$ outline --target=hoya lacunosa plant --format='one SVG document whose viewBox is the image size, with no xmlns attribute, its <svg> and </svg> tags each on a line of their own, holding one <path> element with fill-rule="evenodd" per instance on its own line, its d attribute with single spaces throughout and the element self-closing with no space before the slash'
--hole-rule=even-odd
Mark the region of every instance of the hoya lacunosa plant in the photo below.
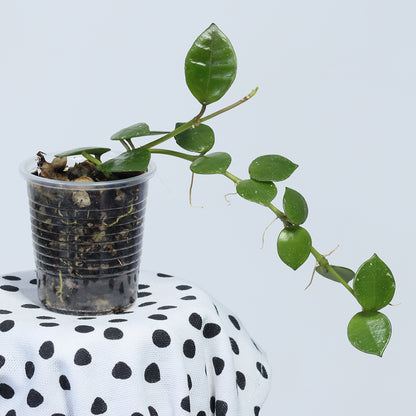
<svg viewBox="0 0 416 416">
<path fill-rule="evenodd" d="M 260 156 L 253 160 L 248 168 L 248 175 L 243 179 L 230 172 L 231 155 L 225 152 L 211 150 L 216 142 L 214 132 L 205 122 L 240 105 L 255 95 L 257 88 L 239 101 L 207 115 L 206 111 L 209 105 L 221 99 L 231 86 L 236 76 L 237 66 L 236 56 L 231 42 L 216 25 L 212 24 L 195 40 L 185 58 L 185 73 L 186 83 L 190 91 L 201 106 L 201 111 L 187 122 L 178 122 L 171 131 L 156 131 L 149 128 L 148 124 L 141 122 L 118 131 L 110 138 L 124 145 L 125 151 L 115 158 L 102 162 L 100 157 L 111 149 L 100 147 L 84 147 L 61 153 L 58 157 L 81 155 L 96 165 L 106 175 L 116 172 L 131 172 L 146 171 L 152 154 L 164 154 L 187 161 L 192 174 L 207 175 L 222 175 L 234 182 L 238 196 L 271 210 L 282 223 L 282 229 L 276 237 L 277 254 L 286 265 L 295 270 L 302 266 L 309 257 L 313 256 L 317 263 L 316 271 L 323 277 L 341 284 L 357 301 L 361 309 L 349 322 L 347 330 L 348 337 L 353 346 L 366 353 L 382 356 L 391 336 L 392 329 L 390 321 L 380 310 L 390 304 L 395 291 L 395 281 L 389 267 L 375 254 L 361 265 L 356 272 L 346 267 L 330 264 L 327 258 L 315 248 L 310 234 L 303 225 L 308 217 L 308 205 L 303 196 L 296 190 L 285 186 L 282 207 L 278 208 L 273 202 L 279 185 L 293 174 L 298 165 L 281 155 L 271 154 Z M 159 146 L 173 138 L 178 146 L 178 151 L 169 150 Z M 141 140 L 136 144 L 132 141 L 137 138 Z"/>
</svg>

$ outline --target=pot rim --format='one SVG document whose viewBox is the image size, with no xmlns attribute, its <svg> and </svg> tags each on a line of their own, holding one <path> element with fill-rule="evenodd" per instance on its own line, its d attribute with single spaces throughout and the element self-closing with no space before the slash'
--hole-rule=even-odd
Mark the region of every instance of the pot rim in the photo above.
<svg viewBox="0 0 416 416">
<path fill-rule="evenodd" d="M 20 174 L 24 177 L 28 184 L 32 184 L 52 188 L 67 190 L 105 190 L 118 189 L 141 184 L 147 182 L 155 174 L 156 166 L 152 161 L 149 164 L 147 171 L 135 176 L 116 180 L 96 182 L 84 182 L 64 181 L 37 176 L 33 174 L 37 167 L 36 158 L 32 157 L 31 158 L 24 160 L 19 167 Z M 70 156 L 71 160 L 75 162 L 85 160 L 84 158 L 76 156 Z"/>
</svg>

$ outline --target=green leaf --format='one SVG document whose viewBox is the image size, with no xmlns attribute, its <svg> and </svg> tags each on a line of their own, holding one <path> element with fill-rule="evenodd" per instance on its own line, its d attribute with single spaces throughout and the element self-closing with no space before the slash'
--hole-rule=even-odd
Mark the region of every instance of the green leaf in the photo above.
<svg viewBox="0 0 416 416">
<path fill-rule="evenodd" d="M 363 308 L 369 310 L 378 310 L 388 305 L 391 301 L 395 292 L 395 281 L 391 271 L 385 263 L 375 254 L 371 258 L 362 264 L 358 270 L 354 279 L 353 284 L 354 293 L 358 301 Z"/>
<path fill-rule="evenodd" d="M 277 245 L 278 255 L 283 262 L 294 270 L 296 270 L 306 261 L 310 254 L 312 246 L 312 241 L 310 235 L 307 230 L 299 226 L 295 226 L 286 228 L 281 231 L 278 237 Z"/>
<path fill-rule="evenodd" d="M 236 189 L 238 194 L 242 197 L 250 201 L 263 205 L 268 206 L 271 202 L 277 195 L 277 190 L 275 185 L 271 182 L 260 182 L 250 179 L 238 182 Z"/>
<path fill-rule="evenodd" d="M 228 168 L 231 163 L 231 157 L 228 153 L 222 152 L 215 152 L 200 157 L 193 161 L 190 167 L 191 171 L 198 174 L 222 174 L 226 172 Z"/>
<path fill-rule="evenodd" d="M 295 171 L 298 166 L 286 158 L 282 156 L 278 155 L 264 155 L 257 158 L 250 164 L 249 169 L 249 173 L 251 178 L 260 181 L 282 181 L 286 179 Z"/>
<path fill-rule="evenodd" d="M 133 125 L 123 129 L 119 131 L 111 136 L 111 140 L 125 140 L 136 137 L 155 135 L 159 135 L 169 133 L 164 131 L 150 131 L 149 126 L 145 123 L 137 123 Z"/>
<path fill-rule="evenodd" d="M 99 169 L 104 172 L 141 172 L 147 170 L 151 155 L 149 151 L 150 150 L 138 148 L 131 151 L 125 152 L 114 158 L 107 161 L 99 166 Z"/>
<path fill-rule="evenodd" d="M 343 280 L 347 283 L 353 279 L 355 275 L 355 273 L 351 270 L 345 267 L 332 265 L 332 267 L 340 276 Z M 324 270 L 320 265 L 316 270 L 319 274 L 328 279 L 332 280 L 336 282 L 340 281 L 328 271 Z"/>
<path fill-rule="evenodd" d="M 79 148 L 73 149 L 54 155 L 57 157 L 62 157 L 80 155 L 84 152 L 94 155 L 96 157 L 98 157 L 107 152 L 111 150 L 110 148 L 96 147 L 83 147 Z"/>
<path fill-rule="evenodd" d="M 298 225 L 302 224 L 306 221 L 308 214 L 308 207 L 306 201 L 302 195 L 296 191 L 290 188 L 286 188 L 283 200 L 284 211 L 289 220 L 294 224 Z"/>
<path fill-rule="evenodd" d="M 382 356 L 388 344 L 391 337 L 392 329 L 389 319 L 382 313 L 375 311 L 364 311 L 356 314 L 349 323 L 347 331 L 348 338 L 352 345 L 359 350 L 366 353 Z"/>
<path fill-rule="evenodd" d="M 224 34 L 215 24 L 211 24 L 211 26 L 207 29 L 197 38 L 188 52 L 185 61 L 185 74 L 186 82 L 190 91 L 200 103 L 206 105 L 214 102 L 220 99 L 228 90 L 236 77 L 237 63 L 235 52 L 230 41 Z"/>
<path fill-rule="evenodd" d="M 198 153 L 205 153 L 209 151 L 213 146 L 215 141 L 215 136 L 213 130 L 207 125 L 203 124 L 199 124 L 199 125 L 188 129 L 174 137 L 178 145 L 188 151 Z M 185 123 L 176 123 L 175 129 L 183 125 Z"/>
</svg>

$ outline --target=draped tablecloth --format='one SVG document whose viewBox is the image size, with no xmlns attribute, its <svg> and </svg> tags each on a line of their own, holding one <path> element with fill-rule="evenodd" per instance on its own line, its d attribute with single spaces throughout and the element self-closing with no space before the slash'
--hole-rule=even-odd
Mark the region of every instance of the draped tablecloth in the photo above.
<svg viewBox="0 0 416 416">
<path fill-rule="evenodd" d="M 237 317 L 202 290 L 189 283 L 163 273 L 141 272 L 139 277 L 138 300 L 130 309 L 120 314 L 85 317 L 58 314 L 43 308 L 37 297 L 35 271 L 8 274 L 0 277 L 0 416 L 80 416 L 97 415 L 120 416 L 211 416 L 257 416 L 269 390 L 270 373 L 264 352 L 251 338 Z"/>
</svg>

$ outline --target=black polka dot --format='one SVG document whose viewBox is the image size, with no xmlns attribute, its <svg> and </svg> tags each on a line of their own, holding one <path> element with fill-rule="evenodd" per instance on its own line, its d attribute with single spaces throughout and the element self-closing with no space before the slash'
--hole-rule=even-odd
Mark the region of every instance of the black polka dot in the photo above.
<svg viewBox="0 0 416 416">
<path fill-rule="evenodd" d="M 159 329 L 154 331 L 152 337 L 153 344 L 160 348 L 164 348 L 170 345 L 171 341 L 169 334 L 165 331 L 161 329 Z"/>
<path fill-rule="evenodd" d="M 10 399 L 14 396 L 15 392 L 14 392 L 13 388 L 8 385 L 4 383 L 0 383 L 0 396 L 4 398 L 5 399 Z"/>
<path fill-rule="evenodd" d="M 191 397 L 187 396 L 183 398 L 181 402 L 181 408 L 188 412 L 190 412 L 191 411 L 190 406 L 190 398 Z"/>
<path fill-rule="evenodd" d="M 60 413 L 55 413 L 50 416 L 66 416 L 64 414 Z"/>
<path fill-rule="evenodd" d="M 104 332 L 104 336 L 106 339 L 113 340 L 117 340 L 122 338 L 124 334 L 123 333 L 120 329 L 113 327 L 109 327 L 111 328 L 107 328 Z"/>
<path fill-rule="evenodd" d="M 150 302 L 145 302 L 141 304 L 138 305 L 138 307 L 144 307 L 153 305 L 157 303 L 158 302 L 152 301 L 148 301 Z"/>
<path fill-rule="evenodd" d="M 255 406 L 254 409 L 254 415 L 257 416 L 258 416 L 260 412 L 260 408 L 259 406 Z"/>
<path fill-rule="evenodd" d="M 5 360 L 6 361 L 4 356 L 0 355 L 0 368 L 5 364 Z"/>
<path fill-rule="evenodd" d="M 221 328 L 218 324 L 212 323 L 208 323 L 204 325 L 203 333 L 204 337 L 210 339 L 208 338 L 212 338 L 216 336 L 221 332 Z"/>
<path fill-rule="evenodd" d="M 158 366 L 156 363 L 152 363 L 145 369 L 144 376 L 145 380 L 149 383 L 154 383 L 159 382 L 161 378 L 160 375 L 160 371 Z"/>
<path fill-rule="evenodd" d="M 157 273 L 157 276 L 159 277 L 166 278 L 170 278 L 174 276 L 168 274 L 162 273 Z"/>
<path fill-rule="evenodd" d="M 5 291 L 12 292 L 16 292 L 20 289 L 18 287 L 11 285 L 2 285 L 1 287 L 0 285 L 0 289 L 4 290 Z"/>
<path fill-rule="evenodd" d="M 230 320 L 234 326 L 237 330 L 240 330 L 241 328 L 239 323 L 235 317 L 231 315 L 228 316 Z"/>
<path fill-rule="evenodd" d="M 3 279 L 11 281 L 20 281 L 21 279 L 20 277 L 14 276 L 2 276 Z"/>
<path fill-rule="evenodd" d="M 56 319 L 56 318 L 51 316 L 47 316 L 41 315 L 42 316 L 37 316 L 36 319 L 49 320 Z"/>
<path fill-rule="evenodd" d="M 70 383 L 68 379 L 65 375 L 61 375 L 59 379 L 59 383 L 62 389 L 65 390 L 70 390 L 71 388 Z"/>
<path fill-rule="evenodd" d="M 182 291 L 192 289 L 192 286 L 186 285 L 180 285 L 176 286 L 176 290 L 177 289 Z"/>
<path fill-rule="evenodd" d="M 51 358 L 53 356 L 54 352 L 54 345 L 52 341 L 45 341 L 41 346 L 39 350 L 39 354 L 42 358 L 47 359 Z"/>
<path fill-rule="evenodd" d="M 166 315 L 160 314 L 155 314 L 148 316 L 149 319 L 158 320 L 166 320 L 168 319 Z"/>
<path fill-rule="evenodd" d="M 87 317 L 79 317 L 76 319 L 81 320 L 94 320 L 97 318 L 95 317 L 91 317 L 85 316 Z"/>
<path fill-rule="evenodd" d="M 107 322 L 113 323 L 117 323 L 126 322 L 129 320 L 125 319 L 119 318 L 117 319 L 112 319 Z"/>
<path fill-rule="evenodd" d="M 59 326 L 59 323 L 53 322 L 43 322 L 39 324 L 39 326 L 46 327 L 54 327 Z"/>
<path fill-rule="evenodd" d="M 142 298 L 145 297 L 150 296 L 153 294 L 150 292 L 138 292 L 138 298 Z"/>
<path fill-rule="evenodd" d="M 95 328 L 91 326 L 87 325 L 79 325 L 74 328 L 76 332 L 83 333 L 88 333 L 94 331 Z"/>
<path fill-rule="evenodd" d="M 238 371 L 236 373 L 236 382 L 238 387 L 242 390 L 244 390 L 246 386 L 246 378 L 244 374 L 242 372 Z"/>
<path fill-rule="evenodd" d="M 196 296 L 190 295 L 186 296 L 180 298 L 183 300 L 196 300 Z"/>
<path fill-rule="evenodd" d="M 197 416 L 206 416 L 206 413 L 203 411 L 199 411 L 201 412 L 198 412 Z"/>
<path fill-rule="evenodd" d="M 268 379 L 268 374 L 264 365 L 259 362 L 257 362 L 256 365 L 257 370 L 258 370 L 263 377 L 263 378 Z"/>
<path fill-rule="evenodd" d="M 215 396 L 211 396 L 210 401 L 210 405 L 211 413 L 215 414 L 215 405 L 216 401 Z"/>
<path fill-rule="evenodd" d="M 218 357 L 213 357 L 212 360 L 214 368 L 214 370 L 216 375 L 220 375 L 222 372 L 224 368 L 225 364 L 224 360 Z"/>
<path fill-rule="evenodd" d="M 12 313 L 12 312 L 8 310 L 0 309 L 0 314 L 8 314 Z"/>
<path fill-rule="evenodd" d="M 138 412 L 134 412 L 131 416 L 142 416 L 144 415 Z"/>
<path fill-rule="evenodd" d="M 32 408 L 37 407 L 43 403 L 44 399 L 42 395 L 37 391 L 35 389 L 31 389 L 28 394 L 27 398 L 27 402 L 28 406 Z"/>
<path fill-rule="evenodd" d="M 28 379 L 31 379 L 33 376 L 35 371 L 35 367 L 33 362 L 31 361 L 27 361 L 25 364 L 25 372 Z"/>
<path fill-rule="evenodd" d="M 187 379 L 188 389 L 191 390 L 192 388 L 192 384 L 193 386 L 191 377 L 188 373 L 187 375 Z"/>
<path fill-rule="evenodd" d="M 27 309 L 40 309 L 40 306 L 33 304 L 22 304 L 21 307 Z"/>
<path fill-rule="evenodd" d="M 177 306 L 171 305 L 165 305 L 157 308 L 159 309 L 157 310 L 166 310 L 173 309 L 177 308 Z"/>
<path fill-rule="evenodd" d="M 16 416 L 16 411 L 12 409 L 13 410 L 9 410 L 6 414 L 5 416 Z"/>
<path fill-rule="evenodd" d="M 114 367 L 112 371 L 112 374 L 114 378 L 119 379 L 127 379 L 131 377 L 132 373 L 132 371 L 130 367 L 125 363 L 120 361 Z"/>
<path fill-rule="evenodd" d="M 91 355 L 86 349 L 82 348 L 80 348 L 76 353 L 74 357 L 74 363 L 77 365 L 81 366 L 90 364 L 92 360 L 92 356 Z"/>
<path fill-rule="evenodd" d="M 10 330 L 14 327 L 15 323 L 13 320 L 6 320 L 0 323 L 0 331 L 2 332 L 6 332 Z"/>
<path fill-rule="evenodd" d="M 94 401 L 91 407 L 91 413 L 95 415 L 99 415 L 105 413 L 107 410 L 107 405 L 103 399 L 99 397 L 97 397 Z"/>
<path fill-rule="evenodd" d="M 191 325 L 195 328 L 199 330 L 202 328 L 202 320 L 201 316 L 197 313 L 192 313 L 189 317 L 189 321 Z"/>
<path fill-rule="evenodd" d="M 183 351 L 184 355 L 188 358 L 194 358 L 196 351 L 195 343 L 194 342 L 192 339 L 189 339 L 185 341 L 183 345 Z"/>
<path fill-rule="evenodd" d="M 30 284 L 35 285 L 37 285 L 37 279 L 31 279 L 30 282 Z"/>
<path fill-rule="evenodd" d="M 150 287 L 150 285 L 144 284 L 139 284 L 138 287 L 141 291 L 141 289 L 146 289 Z"/>
<path fill-rule="evenodd" d="M 216 408 L 215 415 L 218 416 L 225 416 L 228 410 L 228 404 L 224 401 L 218 400 L 216 401 L 215 410 Z"/>
<path fill-rule="evenodd" d="M 239 352 L 239 347 L 236 341 L 231 337 L 229 338 L 230 340 L 231 348 L 233 352 L 237 355 L 238 355 L 240 351 Z"/>
</svg>

